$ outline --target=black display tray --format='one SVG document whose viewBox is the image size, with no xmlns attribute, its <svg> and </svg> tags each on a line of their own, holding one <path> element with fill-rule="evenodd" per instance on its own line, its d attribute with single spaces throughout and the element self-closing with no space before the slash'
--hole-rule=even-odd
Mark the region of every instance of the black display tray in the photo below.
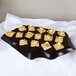
<svg viewBox="0 0 76 76">
<path fill-rule="evenodd" d="M 28 39 L 23 36 L 23 38 L 15 38 L 16 33 L 12 38 L 7 37 L 5 34 L 0 38 L 9 44 L 13 47 L 23 55 L 28 58 L 30 59 L 39 58 L 37 57 L 42 57 L 50 59 L 54 59 L 54 58 L 58 57 L 60 52 L 64 54 L 68 53 L 69 52 L 71 51 L 67 50 L 70 48 L 75 49 L 68 35 L 66 34 L 68 33 L 64 33 L 67 35 L 64 37 L 64 42 L 62 44 L 64 45 L 64 49 L 60 50 L 61 51 L 56 51 L 54 48 L 50 49 L 49 49 L 46 51 L 43 50 L 41 46 L 37 47 L 30 47 L 30 41 L 34 39 L 34 37 L 33 37 L 30 39 Z M 21 39 L 25 39 L 24 38 L 28 40 L 28 45 L 26 46 L 27 45 L 23 46 L 19 46 L 19 42 L 17 42 Z M 52 42 L 50 42 L 48 43 L 52 44 L 56 43 L 54 42 L 55 38 L 57 35 L 57 31 L 56 31 L 53 37 L 54 38 Z M 42 35 L 42 39 L 38 41 L 40 42 L 40 44 L 46 41 L 43 40 L 43 38 L 44 34 L 45 34 L 47 33 L 43 33 Z M 18 32 L 19 32 L 18 29 L 18 28 L 15 29 L 11 31 Z M 28 30 L 26 32 L 25 30 L 23 35 L 25 35 L 26 34 Z M 34 34 L 38 32 L 39 31 L 35 31 L 33 32 Z M 24 26 L 27 28 L 28 29 L 28 26 Z M 36 29 L 40 27 L 36 27 L 35 29 Z M 46 30 L 48 30 L 47 28 Z"/>
</svg>

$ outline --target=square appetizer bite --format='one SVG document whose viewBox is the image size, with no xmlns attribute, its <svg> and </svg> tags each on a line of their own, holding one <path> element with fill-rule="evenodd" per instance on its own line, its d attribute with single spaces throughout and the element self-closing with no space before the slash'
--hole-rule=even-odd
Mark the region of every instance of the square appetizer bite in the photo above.
<svg viewBox="0 0 76 76">
<path fill-rule="evenodd" d="M 58 42 L 62 43 L 63 42 L 63 38 L 65 37 L 56 36 L 55 41 L 56 42 Z"/>
<path fill-rule="evenodd" d="M 46 42 L 41 44 L 42 47 L 45 51 L 53 47 L 48 43 L 50 42 Z"/>
<path fill-rule="evenodd" d="M 30 38 L 35 34 L 31 32 L 27 32 L 25 35 L 26 38 Z"/>
<path fill-rule="evenodd" d="M 23 33 L 21 32 L 17 32 L 15 37 L 18 38 L 22 38 L 23 37 Z"/>
<path fill-rule="evenodd" d="M 47 31 L 42 27 L 40 27 L 36 30 L 40 33 L 43 33 Z"/>
<path fill-rule="evenodd" d="M 19 45 L 21 46 L 28 45 L 28 41 L 24 39 L 20 39 L 22 40 L 19 40 Z"/>
<path fill-rule="evenodd" d="M 37 33 L 36 33 L 34 37 L 34 38 L 38 40 L 41 39 L 42 35 L 43 34 Z"/>
<path fill-rule="evenodd" d="M 25 31 L 26 29 L 26 27 L 25 26 L 21 26 L 17 29 L 20 31 Z"/>
<path fill-rule="evenodd" d="M 39 47 L 39 41 L 35 40 L 31 40 L 31 47 Z"/>
<path fill-rule="evenodd" d="M 54 35 L 55 31 L 54 29 L 50 29 L 46 31 L 51 35 Z"/>
<path fill-rule="evenodd" d="M 50 34 L 45 34 L 44 37 L 44 41 L 52 41 L 53 40 L 53 36 L 48 35 Z"/>
<path fill-rule="evenodd" d="M 65 36 L 65 32 L 63 31 L 58 31 L 58 33 L 57 31 L 58 35 L 64 37 Z"/>
<path fill-rule="evenodd" d="M 56 50 L 56 51 L 60 50 L 64 48 L 63 44 L 62 44 L 58 42 L 59 43 L 57 43 L 53 45 Z"/>
<path fill-rule="evenodd" d="M 15 33 L 16 32 L 10 31 L 12 32 L 7 32 L 4 34 L 8 37 L 13 37 Z"/>
<path fill-rule="evenodd" d="M 35 31 L 35 26 L 31 25 L 29 25 L 28 28 L 29 31 Z"/>
</svg>

